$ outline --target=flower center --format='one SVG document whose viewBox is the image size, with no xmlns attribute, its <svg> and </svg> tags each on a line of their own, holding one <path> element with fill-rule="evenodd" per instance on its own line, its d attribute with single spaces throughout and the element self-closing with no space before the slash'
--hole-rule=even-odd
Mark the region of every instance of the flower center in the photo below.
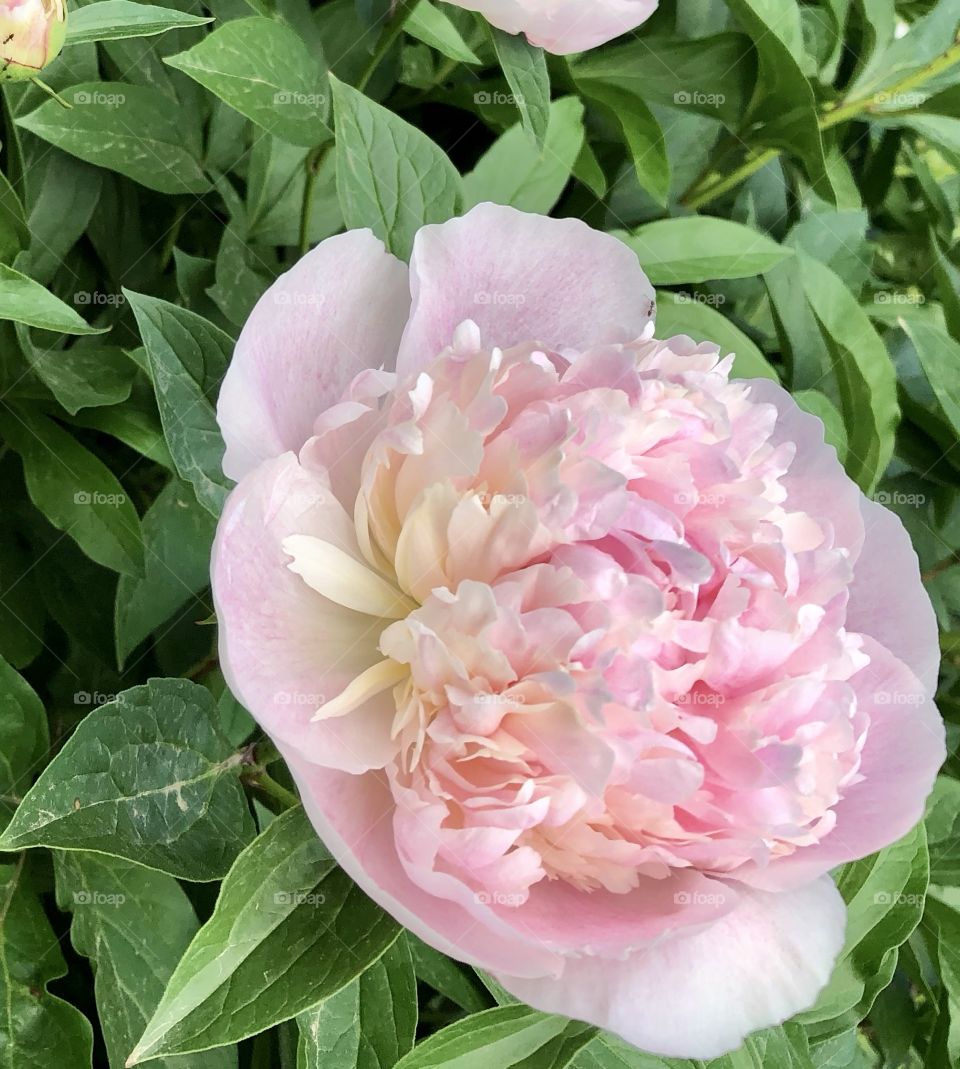
<svg viewBox="0 0 960 1069">
<path fill-rule="evenodd" d="M 832 808 L 857 775 L 866 724 L 848 680 L 867 663 L 860 637 L 844 630 L 850 564 L 829 530 L 789 504 L 788 476 L 794 449 L 774 441 L 775 410 L 750 401 L 748 385 L 730 382 L 715 350 L 680 339 L 604 348 L 568 359 L 527 346 L 484 354 L 470 329 L 461 328 L 455 345 L 409 387 L 388 395 L 376 413 L 356 504 L 357 544 L 351 551 L 305 535 L 286 539 L 292 569 L 322 596 L 383 621 L 378 650 L 384 655 L 317 712 L 319 718 L 343 716 L 392 688 L 394 759 L 386 768 L 397 802 L 398 837 L 408 822 L 433 830 L 436 869 L 454 872 L 476 889 L 520 903 L 541 878 L 559 878 L 585 890 L 629 891 L 642 876 L 663 877 L 680 867 L 727 875 L 817 841 L 833 824 Z"/>
</svg>

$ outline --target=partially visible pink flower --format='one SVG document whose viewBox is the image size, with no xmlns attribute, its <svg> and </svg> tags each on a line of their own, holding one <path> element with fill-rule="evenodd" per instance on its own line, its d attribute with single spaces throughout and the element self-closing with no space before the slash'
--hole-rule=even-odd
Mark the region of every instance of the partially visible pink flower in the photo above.
<svg viewBox="0 0 960 1069">
<path fill-rule="evenodd" d="M 66 9 L 63 0 L 8 0 L 0 5 L 0 81 L 34 77 L 58 55 L 64 44 L 66 32 Z"/>
<path fill-rule="evenodd" d="M 658 0 L 449 0 L 461 7 L 481 13 L 493 25 L 509 33 L 524 33 L 531 43 L 555 54 L 567 54 L 591 49 L 636 28 L 650 17 L 658 7 Z"/>
<path fill-rule="evenodd" d="M 845 910 L 828 870 L 887 845 L 916 823 L 944 752 L 943 727 L 932 700 L 938 664 L 936 627 L 907 535 L 894 515 L 864 498 L 823 440 L 823 427 L 770 381 L 730 381 L 730 362 L 711 344 L 653 337 L 653 289 L 626 246 L 581 224 L 483 204 L 464 217 L 419 232 L 409 272 L 366 230 L 328 239 L 280 279 L 259 302 L 242 334 L 219 401 L 228 475 L 239 479 L 219 526 L 213 570 L 223 666 L 233 691 L 281 747 L 318 833 L 366 892 L 434 947 L 493 972 L 511 992 L 539 1008 L 586 1019 L 663 1054 L 710 1059 L 815 1002 L 844 939 Z"/>
</svg>

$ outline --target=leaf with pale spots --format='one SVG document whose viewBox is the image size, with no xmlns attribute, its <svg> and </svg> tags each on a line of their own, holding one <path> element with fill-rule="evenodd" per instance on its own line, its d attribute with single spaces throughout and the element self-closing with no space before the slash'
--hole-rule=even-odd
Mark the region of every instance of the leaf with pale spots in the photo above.
<svg viewBox="0 0 960 1069">
<path fill-rule="evenodd" d="M 208 690 L 184 679 L 163 679 L 122 692 L 114 700 L 91 711 L 25 797 L 0 841 L 0 851 L 42 846 L 71 850 L 86 850 L 125 858 L 188 880 L 203 881 L 221 878 L 244 846 L 253 838 L 255 827 L 240 782 L 241 756 L 220 733 L 213 699 Z M 81 705 L 92 697 L 79 692 L 74 699 Z"/>
</svg>

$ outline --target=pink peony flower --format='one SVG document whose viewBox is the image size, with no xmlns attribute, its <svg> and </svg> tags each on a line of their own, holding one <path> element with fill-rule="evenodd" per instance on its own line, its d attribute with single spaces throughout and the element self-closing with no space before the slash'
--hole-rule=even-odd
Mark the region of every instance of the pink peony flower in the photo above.
<svg viewBox="0 0 960 1069">
<path fill-rule="evenodd" d="M 480 13 L 493 25 L 511 34 L 523 32 L 532 44 L 539 46 L 554 54 L 568 54 L 593 48 L 638 27 L 654 13 L 659 0 L 450 0 L 458 6 Z"/>
<path fill-rule="evenodd" d="M 552 220 L 485 203 L 462 218 L 420 230 L 409 270 L 365 230 L 328 239 L 270 287 L 246 323 L 219 400 L 228 475 L 238 479 L 219 526 L 212 569 L 224 669 L 232 689 L 283 751 L 317 831 L 355 881 L 400 921 L 438 949 L 493 973 L 509 991 L 536 1007 L 588 1020 L 661 1054 L 709 1059 L 815 1002 L 844 939 L 845 908 L 827 870 L 892 843 L 918 820 L 945 748 L 936 706 L 937 630 L 909 540 L 896 516 L 863 497 L 823 441 L 822 425 L 769 380 L 729 381 L 731 359 L 689 338 L 653 339 L 654 291 L 628 248 L 574 220 Z"/>
</svg>

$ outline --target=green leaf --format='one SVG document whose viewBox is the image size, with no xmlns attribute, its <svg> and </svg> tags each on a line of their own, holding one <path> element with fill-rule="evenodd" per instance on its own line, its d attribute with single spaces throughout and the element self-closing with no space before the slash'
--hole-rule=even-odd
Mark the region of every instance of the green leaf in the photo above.
<svg viewBox="0 0 960 1069">
<path fill-rule="evenodd" d="M 40 901 L 27 884 L 24 871 L 25 858 L 13 864 L 0 864 L 0 1003 L 4 1008 L 0 1021 L 0 1054 L 9 1069 L 47 1069 L 59 1065 L 76 1069 L 89 1069 L 92 1063 L 92 1032 L 89 1022 L 75 1007 L 48 992 L 46 984 L 66 974 L 67 968 L 56 937 L 45 915 Z"/>
<path fill-rule="evenodd" d="M 518 122 L 498 138 L 479 161 L 475 169 L 464 178 L 463 187 L 466 207 L 486 201 L 510 205 L 524 211 L 546 214 L 554 207 L 569 179 L 584 142 L 583 103 L 571 95 L 550 104 L 550 120 L 543 149 L 538 152 Z"/>
<path fill-rule="evenodd" d="M 482 990 L 471 978 L 463 966 L 428 945 L 408 931 L 405 937 L 410 949 L 417 977 L 469 1013 L 479 1012 L 489 1007 L 489 999 L 485 997 Z"/>
<path fill-rule="evenodd" d="M 154 461 L 168 470 L 173 470 L 174 465 L 166 445 L 153 397 L 149 398 L 149 406 L 141 398 L 134 395 L 127 403 L 113 407 L 81 410 L 71 421 L 75 425 L 99 431 L 122 442 L 138 453 Z"/>
<path fill-rule="evenodd" d="M 293 144 L 311 148 L 329 139 L 331 132 L 324 121 L 329 103 L 322 64 L 310 55 L 301 37 L 285 23 L 269 18 L 252 17 L 227 21 L 187 51 L 165 58 L 166 63 L 185 73 L 263 129 Z"/>
<path fill-rule="evenodd" d="M 935 395 L 943 415 L 956 434 L 960 436 L 960 384 L 957 380 L 957 373 L 960 366 L 960 343 L 953 339 L 949 334 L 927 319 L 923 320 L 901 317 L 898 324 L 913 344 L 927 380 Z"/>
<path fill-rule="evenodd" d="M 893 88 L 910 76 L 915 82 L 902 101 L 898 101 L 895 94 L 890 102 L 893 107 L 907 107 L 916 106 L 919 89 L 923 86 L 924 78 L 916 76 L 930 63 L 948 50 L 955 41 L 960 17 L 955 5 L 948 0 L 935 4 L 925 16 L 914 21 L 906 34 L 894 33 L 884 49 L 877 51 L 847 90 L 847 94 L 852 100 L 868 96 L 888 87 Z"/>
<path fill-rule="evenodd" d="M 947 257 L 941 248 L 935 233 L 931 230 L 930 237 L 930 245 L 934 263 L 934 272 L 937 282 L 937 289 L 943 309 L 945 321 L 949 333 L 954 340 L 960 341 L 960 271 Z"/>
<path fill-rule="evenodd" d="M 619 86 L 583 78 L 577 82 L 585 94 L 606 107 L 612 114 L 621 127 L 634 164 L 639 184 L 661 205 L 666 206 L 670 189 L 670 169 L 665 138 L 660 124 L 641 98 Z"/>
<path fill-rule="evenodd" d="M 184 134 L 182 114 L 176 102 L 159 89 L 122 82 L 84 82 L 70 88 L 66 97 L 72 106 L 68 111 L 55 100 L 49 99 L 34 111 L 17 119 L 17 124 L 51 144 L 89 163 L 115 171 L 153 190 L 171 194 L 194 194 L 206 192 L 210 185 Z"/>
<path fill-rule="evenodd" d="M 843 866 L 837 878 L 837 885 L 847 904 L 848 918 L 845 944 L 828 985 L 813 1008 L 799 1015 L 798 1022 L 808 1027 L 811 1035 L 835 1035 L 856 1025 L 869 1011 L 877 994 L 891 981 L 897 961 L 899 946 L 908 938 L 921 919 L 929 877 L 929 868 L 924 826 L 919 824 L 903 838 L 878 853 Z"/>
<path fill-rule="evenodd" d="M 76 951 L 90 960 L 94 970 L 96 1003 L 111 1069 L 120 1069 L 154 1010 L 177 963 L 199 926 L 189 899 L 174 878 L 127 862 L 91 853 L 58 851 L 54 853 L 58 905 L 72 914 L 71 938 Z M 223 1048 L 197 1056 L 153 1061 L 154 1069 L 236 1069 L 236 1048 Z"/>
<path fill-rule="evenodd" d="M 293 1017 L 344 988 L 382 955 L 399 934 L 399 927 L 358 889 L 336 864 L 316 836 L 301 807 L 296 807 L 277 817 L 239 857 L 225 879 L 214 912 L 181 959 L 158 1008 L 131 1057 L 129 1065 L 160 1055 L 200 1051 L 245 1038 Z"/>
<path fill-rule="evenodd" d="M 46 715 L 43 705 L 29 684 L 4 660 L 0 657 L 0 829 L 5 827 L 34 776 L 40 769 L 49 749 L 49 736 Z"/>
<path fill-rule="evenodd" d="M 926 826 L 931 868 L 931 882 L 938 884 L 960 885 L 960 781 L 946 775 L 940 775 L 927 804 Z"/>
<path fill-rule="evenodd" d="M 931 949 L 936 957 L 942 983 L 947 995 L 949 1024 L 947 1030 L 946 1042 L 950 1066 L 960 1063 L 960 962 L 956 949 L 960 942 L 960 912 L 936 897 L 928 899 L 925 927 L 929 925 L 935 938 Z"/>
<path fill-rule="evenodd" d="M 794 391 L 792 395 L 797 404 L 806 411 L 820 419 L 824 426 L 825 441 L 834 446 L 842 464 L 845 460 L 848 446 L 847 437 L 842 415 L 830 399 L 819 390 L 806 390 Z"/>
<path fill-rule="evenodd" d="M 30 248 L 21 265 L 32 278 L 47 285 L 62 266 L 68 253 L 87 229 L 101 193 L 105 173 L 58 149 L 51 149 L 45 159 L 46 165 L 39 179 L 29 214 Z"/>
<path fill-rule="evenodd" d="M 0 851 L 43 846 L 67 850 L 87 850 L 129 860 L 185 879 L 204 881 L 220 878 L 253 835 L 254 825 L 239 781 L 242 754 L 236 753 L 219 731 L 213 698 L 205 688 L 184 679 L 158 679 L 128 690 L 88 714 L 26 796 L 0 840 Z M 73 697 L 78 704 L 92 701 L 92 696 L 81 691 Z"/>
<path fill-rule="evenodd" d="M 827 169 L 814 92 L 802 69 L 803 43 L 800 7 L 796 0 L 728 0 L 729 6 L 752 38 L 759 56 L 760 75 L 747 120 L 763 124 L 750 136 L 761 144 L 783 149 L 800 156 L 811 181 L 821 197 L 833 201 L 835 196 Z"/>
<path fill-rule="evenodd" d="M 482 61 L 465 41 L 457 28 L 447 15 L 428 0 L 419 0 L 407 17 L 403 27 L 407 33 L 459 63 L 478 64 Z"/>
<path fill-rule="evenodd" d="M 814 1069 L 806 1039 L 801 1029 L 791 1023 L 783 1027 L 773 1028 L 754 1033 L 735 1051 L 716 1059 L 701 1061 L 664 1058 L 638 1050 L 612 1033 L 600 1033 L 577 1056 L 571 1064 L 571 1069 Z"/>
<path fill-rule="evenodd" d="M 713 307 L 698 297 L 663 291 L 658 294 L 656 321 L 658 336 L 664 338 L 679 334 L 685 334 L 698 340 L 707 340 L 719 345 L 723 354 L 735 353 L 732 375 L 737 378 L 767 378 L 779 382 L 778 374 L 751 339 Z"/>
<path fill-rule="evenodd" d="M 355 980 L 313 1008 L 296 1017 L 300 1035 L 297 1069 L 326 1069 L 333 1065 L 361 1069 L 390 1069 L 413 1047 L 418 1017 L 416 978 L 406 939 L 402 936 Z"/>
<path fill-rule="evenodd" d="M 103 330 L 88 325 L 79 314 L 34 280 L 5 264 L 0 263 L 0 320 L 9 320 L 33 327 L 70 335 L 101 334 Z"/>
<path fill-rule="evenodd" d="M 135 315 L 148 356 L 166 441 L 179 475 L 193 485 L 199 500 L 214 516 L 219 515 L 228 490 L 228 482 L 222 472 L 224 445 L 216 420 L 214 401 L 234 345 L 229 336 L 199 315 L 147 295 L 123 291 Z"/>
<path fill-rule="evenodd" d="M 531 45 L 522 34 L 510 34 L 491 26 L 490 30 L 496 54 L 513 95 L 524 128 L 539 148 L 543 149 L 550 117 L 550 78 L 543 49 Z"/>
<path fill-rule="evenodd" d="M 663 105 L 719 119 L 733 129 L 739 129 L 749 96 L 756 80 L 756 67 L 750 40 L 744 34 L 723 33 L 690 41 L 652 36 L 638 37 L 626 44 L 590 51 L 577 58 L 571 66 L 576 81 L 598 82 L 622 88 L 648 105 Z"/>
<path fill-rule="evenodd" d="M 463 196 L 459 174 L 444 152 L 424 134 L 357 91 L 331 76 L 336 120 L 337 186 L 346 226 L 371 228 L 397 256 L 408 259 L 416 231 L 425 224 L 445 221 L 460 212 Z"/>
<path fill-rule="evenodd" d="M 35 505 L 56 528 L 67 533 L 92 560 L 122 574 L 139 575 L 143 568 L 143 548 L 139 517 L 124 488 L 108 468 L 64 429 L 46 417 L 23 410 L 0 415 L 0 426 L 4 437 L 20 455 L 29 496 Z"/>
<path fill-rule="evenodd" d="M 215 526 L 215 520 L 198 502 L 190 486 L 174 479 L 164 488 L 144 515 L 143 526 L 145 557 L 144 575 L 140 578 L 121 577 L 116 594 L 115 633 L 118 665 L 122 666 L 132 651 L 145 639 L 187 604 L 209 584 L 209 561 Z"/>
<path fill-rule="evenodd" d="M 894 436 L 899 419 L 895 373 L 885 346 L 851 292 L 832 270 L 804 253 L 798 253 L 804 291 L 810 307 L 818 321 L 832 357 L 840 393 L 841 406 L 849 444 L 846 462 L 847 471 L 866 493 L 871 493 L 893 454 Z"/>
<path fill-rule="evenodd" d="M 24 208 L 15 190 L 4 174 L 0 173 L 0 263 L 7 264 L 12 262 L 20 251 L 30 245 L 31 237 L 25 216 Z"/>
<path fill-rule="evenodd" d="M 174 9 L 122 0 L 97 0 L 99 1 L 71 11 L 68 23 L 66 45 L 76 45 L 99 41 L 156 35 L 171 29 L 192 27 L 209 23 L 214 19 L 191 14 Z"/>
<path fill-rule="evenodd" d="M 644 270 L 655 285 L 667 285 L 749 277 L 763 272 L 790 256 L 792 252 L 754 229 L 729 220 L 704 216 L 660 220 L 644 225 L 630 235 L 618 234 L 636 253 Z"/>
<path fill-rule="evenodd" d="M 791 257 L 764 273 L 763 280 L 768 292 L 773 319 L 778 335 L 780 351 L 786 368 L 785 381 L 793 391 L 821 387 L 832 378 L 832 358 L 813 311 L 805 297 L 800 262 L 796 257 Z"/>
<path fill-rule="evenodd" d="M 37 349 L 33 356 L 34 369 L 62 407 L 73 416 L 83 408 L 115 405 L 123 402 L 130 396 L 132 384 L 137 371 L 136 366 L 120 348 L 106 346 L 75 346 L 67 350 L 49 349 Z"/>
<path fill-rule="evenodd" d="M 699 1064 L 684 1060 L 670 1060 L 638 1050 L 614 1034 L 603 1032 L 593 1038 L 577 1055 L 571 1063 L 571 1069 L 700 1069 L 705 1063 Z"/>
<path fill-rule="evenodd" d="M 545 1014 L 520 1004 L 495 1007 L 462 1019 L 427 1037 L 397 1064 L 397 1069 L 486 1069 L 492 1065 L 502 1069 L 530 1069 L 534 1066 L 562 1069 L 595 1034 L 593 1027 L 558 1016 Z"/>
</svg>

